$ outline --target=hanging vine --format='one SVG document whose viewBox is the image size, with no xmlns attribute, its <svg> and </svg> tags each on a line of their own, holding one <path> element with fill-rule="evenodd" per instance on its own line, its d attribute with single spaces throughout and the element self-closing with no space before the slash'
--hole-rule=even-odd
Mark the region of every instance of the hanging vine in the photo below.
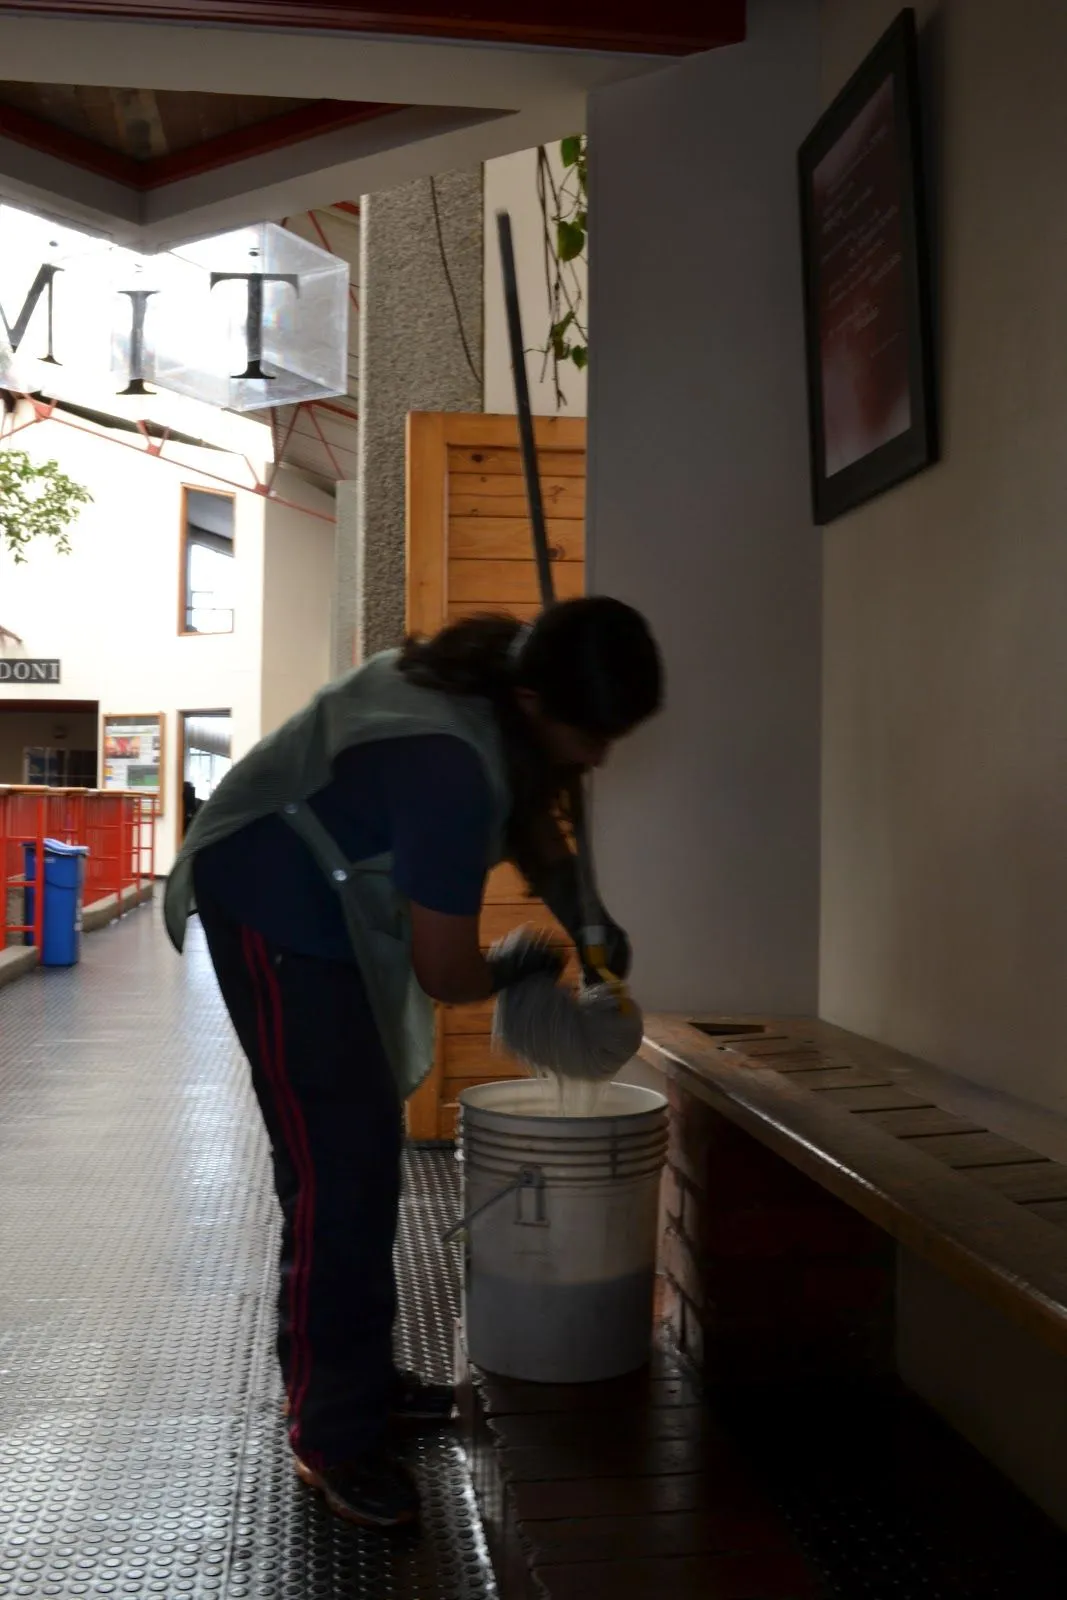
<svg viewBox="0 0 1067 1600">
<path fill-rule="evenodd" d="M 548 150 L 543 145 L 537 149 L 537 190 L 543 223 L 543 250 L 545 277 L 551 320 L 545 344 L 536 348 L 543 357 L 542 380 L 551 372 L 557 408 L 567 404 L 561 381 L 561 370 L 569 363 L 580 372 L 586 369 L 589 357 L 585 285 L 588 237 L 588 162 L 587 135 L 581 134 L 562 139 L 558 152 L 563 175 L 557 180 Z"/>
</svg>

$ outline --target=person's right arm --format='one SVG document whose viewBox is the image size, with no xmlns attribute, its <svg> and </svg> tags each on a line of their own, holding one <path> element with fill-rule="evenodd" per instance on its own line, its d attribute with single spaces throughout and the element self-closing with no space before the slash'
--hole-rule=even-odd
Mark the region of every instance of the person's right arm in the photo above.
<svg viewBox="0 0 1067 1600">
<path fill-rule="evenodd" d="M 416 978 L 423 992 L 441 1003 L 461 1005 L 486 1000 L 493 993 L 491 969 L 479 946 L 479 915 L 453 915 L 411 902 L 412 958 Z"/>
</svg>

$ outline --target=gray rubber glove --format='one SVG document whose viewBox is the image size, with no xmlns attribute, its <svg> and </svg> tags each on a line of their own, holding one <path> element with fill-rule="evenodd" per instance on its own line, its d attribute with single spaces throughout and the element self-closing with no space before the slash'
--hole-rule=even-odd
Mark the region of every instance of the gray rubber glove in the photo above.
<svg viewBox="0 0 1067 1600">
<path fill-rule="evenodd" d="M 562 975 L 564 960 L 559 950 L 552 947 L 544 935 L 536 935 L 527 928 L 517 928 L 491 946 L 486 958 L 491 974 L 493 995 L 534 975 L 549 975 L 555 982 Z"/>
<path fill-rule="evenodd" d="M 532 887 L 577 944 L 582 931 L 583 922 L 576 859 L 572 854 L 543 873 Z M 608 969 L 615 978 L 624 979 L 628 976 L 632 962 L 632 948 L 627 934 L 610 916 L 601 903 L 598 907 L 600 918 L 599 925 L 604 929 Z M 587 982 L 598 983 L 603 981 L 598 973 L 585 969 L 584 975 Z"/>
</svg>

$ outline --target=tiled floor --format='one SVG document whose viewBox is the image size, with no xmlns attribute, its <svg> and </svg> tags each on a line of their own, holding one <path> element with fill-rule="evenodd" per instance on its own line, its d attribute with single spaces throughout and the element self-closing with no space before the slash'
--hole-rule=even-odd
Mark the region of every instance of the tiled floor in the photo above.
<svg viewBox="0 0 1067 1600">
<path fill-rule="evenodd" d="M 459 1436 L 423 1441 L 411 1447 L 427 1510 L 422 1534 L 388 1538 L 338 1525 L 291 1476 L 272 1350 L 274 1218 L 262 1132 L 197 933 L 183 962 L 168 949 L 155 912 L 147 908 L 87 940 L 79 970 L 32 974 L 0 995 L 0 1598 L 158 1596 L 168 1600 L 488 1600 L 496 1591 Z M 922 1409 L 907 1401 L 830 1405 L 815 1395 L 710 1407 L 668 1353 L 659 1354 L 649 1374 L 623 1384 L 562 1391 L 484 1381 L 474 1468 L 501 1559 L 500 1588 L 525 1600 L 890 1600 L 1065 1600 L 1065 1542 Z M 439 1240 L 457 1205 L 455 1163 L 441 1151 L 411 1154 L 399 1245 L 402 1357 L 434 1376 L 449 1372 L 459 1283 Z"/>
<path fill-rule="evenodd" d="M 422 1536 L 384 1538 L 339 1525 L 294 1479 L 287 1457 L 272 1343 L 274 1205 L 260 1124 L 197 931 L 183 962 L 166 945 L 156 913 L 148 907 L 86 940 L 80 969 L 32 974 L 0 995 L 0 1597 L 74 1596 L 358 1600 L 486 1600 L 495 1593 L 459 1439 L 425 1440 L 412 1448 L 426 1511 Z M 442 1378 L 450 1373 L 457 1284 L 438 1239 L 455 1212 L 455 1163 L 441 1153 L 411 1157 L 399 1251 L 404 1296 L 399 1339 L 405 1359 Z"/>
<path fill-rule="evenodd" d="M 1067 1594 L 1067 1540 L 922 1405 L 903 1393 L 793 1391 L 708 1401 L 667 1352 L 659 1353 L 650 1374 L 573 1391 L 475 1376 L 467 1421 L 479 1500 L 505 1600 L 845 1600 L 1062 1600 Z"/>
</svg>

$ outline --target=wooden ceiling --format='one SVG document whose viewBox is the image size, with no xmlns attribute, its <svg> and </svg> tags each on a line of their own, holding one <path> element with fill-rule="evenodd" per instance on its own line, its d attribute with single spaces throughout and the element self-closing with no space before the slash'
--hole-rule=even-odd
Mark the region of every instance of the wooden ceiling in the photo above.
<svg viewBox="0 0 1067 1600">
<path fill-rule="evenodd" d="M 389 113 L 395 107 L 360 102 L 0 81 L 0 135 L 144 191 Z"/>
<path fill-rule="evenodd" d="M 678 54 L 709 49 L 742 40 L 745 35 L 745 0 L 614 0 L 460 0 L 379 0 L 370 6 L 347 0 L 35 0 L 33 14 L 73 15 L 278 28 L 287 27 L 468 40 L 547 47 Z M 26 0 L 0 0 L 0 11 L 27 11 Z"/>
<path fill-rule="evenodd" d="M 171 155 L 311 104 L 308 100 L 101 87 L 0 81 L 0 106 L 13 108 L 75 136 L 142 162 Z"/>
</svg>

